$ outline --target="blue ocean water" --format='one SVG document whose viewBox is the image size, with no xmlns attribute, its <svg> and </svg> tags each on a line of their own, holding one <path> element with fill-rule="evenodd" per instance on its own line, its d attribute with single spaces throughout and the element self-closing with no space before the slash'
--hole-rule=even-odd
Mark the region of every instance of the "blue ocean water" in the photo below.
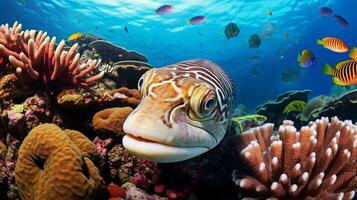
<svg viewBox="0 0 357 200">
<path fill-rule="evenodd" d="M 333 65 L 340 61 L 348 59 L 348 53 L 340 54 L 328 50 L 316 44 L 316 40 L 329 36 L 338 37 L 344 40 L 350 47 L 357 46 L 356 38 L 357 28 L 357 0 L 269 0 L 173 0 L 84 0 L 78 1 L 68 0 L 0 0 L 0 23 L 11 23 L 18 21 L 23 24 L 24 29 L 37 29 L 46 31 L 52 36 L 65 39 L 74 32 L 93 33 L 128 49 L 138 51 L 147 56 L 151 64 L 158 67 L 193 58 L 207 58 L 219 64 L 229 73 L 236 83 L 237 91 L 237 102 L 252 107 L 274 98 L 283 91 L 302 89 L 309 89 L 313 90 L 313 95 L 328 94 L 333 84 L 330 76 L 322 75 L 321 70 L 325 62 Z M 303 49 L 308 49 L 314 52 L 318 62 L 317 66 L 310 68 L 302 68 L 298 66 L 297 56 Z M 329 7 L 349 21 L 349 27 L 343 27 L 332 17 L 324 17 L 319 14 L 319 8 L 325 6 Z M 288 68 L 296 69 L 300 74 L 300 78 L 291 84 L 281 80 L 281 73 Z M 224 34 L 224 27 L 231 22 L 235 22 L 240 28 L 240 34 L 235 38 L 228 40 Z M 255 33 L 265 36 L 260 47 L 253 49 L 249 47 L 248 41 L 250 36 Z M 172 13 L 160 16 L 154 12 L 158 7 L 165 4 L 173 5 Z M 208 18 L 206 22 L 198 25 L 187 24 L 187 19 L 201 14 Z M 272 16 L 267 14 L 267 10 L 272 10 Z M 123 31 L 126 25 L 128 32 Z"/>
</svg>

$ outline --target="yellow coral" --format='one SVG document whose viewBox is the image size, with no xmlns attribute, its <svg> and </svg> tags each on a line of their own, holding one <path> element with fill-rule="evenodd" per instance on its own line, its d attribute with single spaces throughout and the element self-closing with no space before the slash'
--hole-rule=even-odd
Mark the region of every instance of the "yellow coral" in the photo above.
<svg viewBox="0 0 357 200">
<path fill-rule="evenodd" d="M 15 90 L 16 87 L 15 87 L 17 79 L 16 75 L 14 74 L 9 74 L 0 78 L 0 99 L 3 99 L 9 97 L 11 93 Z"/>
<path fill-rule="evenodd" d="M 23 200 L 32 200 L 36 199 L 47 200 L 58 199 L 62 200 L 83 199 L 87 199 L 94 195 L 96 191 L 99 187 L 102 181 L 99 171 L 92 161 L 93 147 L 95 145 L 88 140 L 84 140 L 85 136 L 78 132 L 68 130 L 64 131 L 53 124 L 43 124 L 32 129 L 20 147 L 15 172 L 16 184 L 18 185 L 20 194 Z"/>
</svg>

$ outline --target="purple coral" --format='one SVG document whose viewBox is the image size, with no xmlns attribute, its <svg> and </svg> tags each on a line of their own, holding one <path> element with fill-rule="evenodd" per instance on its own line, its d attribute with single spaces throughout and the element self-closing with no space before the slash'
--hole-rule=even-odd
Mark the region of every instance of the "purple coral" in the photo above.
<svg viewBox="0 0 357 200">
<path fill-rule="evenodd" d="M 112 139 L 109 138 L 109 139 L 102 140 L 98 137 L 96 137 L 93 142 L 96 146 L 98 152 L 100 152 L 102 156 L 106 156 L 107 154 L 108 149 L 108 145 L 112 142 Z"/>
<path fill-rule="evenodd" d="M 27 98 L 22 104 L 14 104 L 9 108 L 7 109 L 7 113 L 9 132 L 20 135 L 20 137 L 25 136 L 28 131 L 40 124 L 44 122 L 51 122 L 52 114 L 50 110 L 50 100 L 48 96 L 41 94 L 37 94 L 32 97 Z"/>
</svg>

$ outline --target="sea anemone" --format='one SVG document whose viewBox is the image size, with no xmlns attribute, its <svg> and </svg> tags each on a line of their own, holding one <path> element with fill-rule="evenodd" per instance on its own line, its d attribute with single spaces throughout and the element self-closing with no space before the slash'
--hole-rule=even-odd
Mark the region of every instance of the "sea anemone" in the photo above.
<svg viewBox="0 0 357 200">
<path fill-rule="evenodd" d="M 323 118 L 314 122 L 310 122 L 309 126 L 304 126 L 298 132 L 291 121 L 286 121 L 280 126 L 276 135 L 273 132 L 274 124 L 268 124 L 252 129 L 241 134 L 238 140 L 237 147 L 240 154 L 241 161 L 247 168 L 245 173 L 243 168 L 234 175 L 234 181 L 241 191 L 242 197 L 262 199 L 352 199 L 357 188 L 357 128 L 349 121 L 342 122 L 335 116 L 330 122 L 328 118 Z"/>
<path fill-rule="evenodd" d="M 49 38 L 46 32 L 31 30 L 22 31 L 22 25 L 17 22 L 15 22 L 11 28 L 8 24 L 0 25 L 0 57 L 8 60 L 16 69 L 16 73 L 25 73 L 25 76 L 35 80 L 41 80 L 46 86 L 50 83 L 57 83 L 57 85 L 65 85 L 69 84 L 83 87 L 87 87 L 91 83 L 101 78 L 104 74 L 104 72 L 88 77 L 88 74 L 97 66 L 98 62 L 97 60 L 89 60 L 86 62 L 80 61 L 80 54 L 75 52 L 77 52 L 78 44 L 74 44 L 69 50 L 65 50 L 65 43 L 63 39 L 56 47 L 56 37 Z"/>
</svg>

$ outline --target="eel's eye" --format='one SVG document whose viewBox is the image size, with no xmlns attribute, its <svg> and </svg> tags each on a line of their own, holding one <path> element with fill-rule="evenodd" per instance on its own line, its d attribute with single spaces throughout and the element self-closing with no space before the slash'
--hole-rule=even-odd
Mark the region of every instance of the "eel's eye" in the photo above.
<svg viewBox="0 0 357 200">
<path fill-rule="evenodd" d="M 201 112 L 208 112 L 212 110 L 215 106 L 216 104 L 216 100 L 215 96 L 211 96 L 207 98 L 206 99 L 203 103 L 203 108 L 202 106 Z"/>
<path fill-rule="evenodd" d="M 208 87 L 202 84 L 198 87 L 194 89 L 191 95 L 190 101 L 189 104 L 190 105 L 189 114 L 190 118 L 196 120 L 205 120 L 209 119 L 215 115 L 214 113 L 215 113 L 217 106 L 217 99 L 215 91 Z"/>
</svg>

